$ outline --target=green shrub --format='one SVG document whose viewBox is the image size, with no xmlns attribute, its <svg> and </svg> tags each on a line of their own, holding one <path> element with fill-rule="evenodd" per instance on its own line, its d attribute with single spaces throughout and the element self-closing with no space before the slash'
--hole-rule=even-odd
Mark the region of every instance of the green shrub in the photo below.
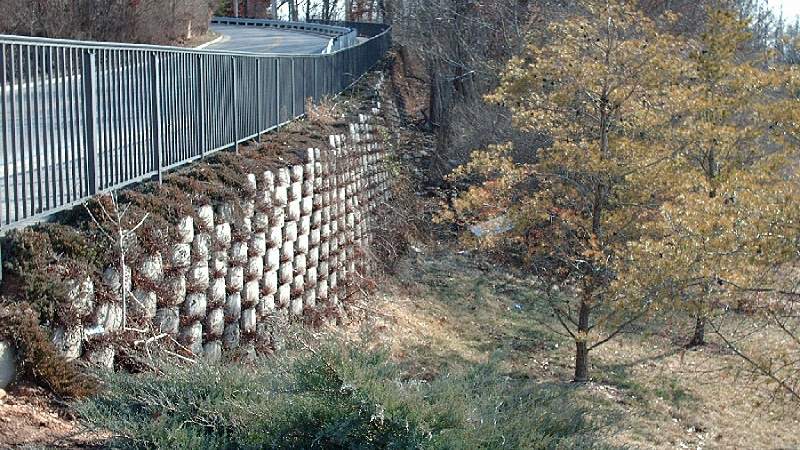
<svg viewBox="0 0 800 450">
<path fill-rule="evenodd" d="M 161 372 L 141 374 L 104 374 L 105 388 L 100 396 L 78 403 L 75 407 L 86 420 L 119 436 L 108 444 L 115 448 L 134 449 L 168 448 L 173 449 L 306 449 L 310 448 L 387 449 L 439 448 L 444 449 L 483 448 L 599 448 L 583 412 L 568 404 L 569 393 L 567 388 L 509 379 L 498 373 L 494 364 L 480 365 L 469 371 L 443 376 L 431 382 L 401 381 L 399 366 L 388 360 L 386 352 L 329 346 L 315 351 L 288 352 L 250 365 L 234 364 L 217 366 L 156 364 Z"/>
<path fill-rule="evenodd" d="M 11 342 L 15 349 L 17 357 L 16 364 L 20 377 L 37 383 L 47 388 L 59 397 L 66 398 L 80 398 L 94 393 L 97 385 L 96 380 L 82 372 L 71 362 L 58 354 L 50 342 L 48 332 L 39 325 L 39 315 L 26 303 L 20 303 L 0 305 L 0 340 L 5 340 Z"/>
</svg>

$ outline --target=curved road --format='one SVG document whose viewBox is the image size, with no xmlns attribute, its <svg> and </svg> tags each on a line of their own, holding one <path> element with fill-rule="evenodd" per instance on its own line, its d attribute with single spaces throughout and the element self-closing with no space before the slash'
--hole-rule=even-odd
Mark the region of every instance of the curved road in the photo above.
<svg viewBox="0 0 800 450">
<path fill-rule="evenodd" d="M 211 24 L 211 30 L 224 36 L 222 41 L 206 46 L 207 50 L 262 53 L 299 54 L 319 54 L 325 50 L 329 42 L 330 37 L 319 35 L 314 33 L 263 27 L 233 25 Z"/>
</svg>

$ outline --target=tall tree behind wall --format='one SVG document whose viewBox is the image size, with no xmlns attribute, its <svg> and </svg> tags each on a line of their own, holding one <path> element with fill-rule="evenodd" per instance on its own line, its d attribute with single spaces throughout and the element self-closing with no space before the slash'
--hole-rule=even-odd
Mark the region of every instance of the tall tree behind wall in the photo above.
<svg viewBox="0 0 800 450">
<path fill-rule="evenodd" d="M 0 4 L 0 33 L 59 38 L 104 41 L 115 41 L 139 43 L 169 44 L 180 43 L 193 36 L 204 34 L 208 29 L 210 12 L 208 0 L 115 0 L 3 0 Z"/>
<path fill-rule="evenodd" d="M 480 114 L 486 110 L 481 96 L 497 83 L 499 69 L 513 55 L 518 53 L 526 22 L 533 16 L 549 15 L 563 6 L 558 3 L 542 0 L 500 0 L 492 2 L 481 2 L 473 0 L 396 0 L 384 5 L 388 20 L 393 24 L 395 40 L 401 45 L 401 51 L 416 52 L 424 62 L 427 74 L 418 74 L 428 80 L 428 107 L 423 112 L 423 128 L 437 132 L 437 155 L 431 162 L 430 170 L 433 178 L 437 179 L 456 165 L 481 143 L 472 144 L 473 139 L 486 135 L 487 129 L 481 125 L 491 126 L 494 114 Z M 460 126 L 468 123 L 476 126 L 470 127 Z"/>
</svg>

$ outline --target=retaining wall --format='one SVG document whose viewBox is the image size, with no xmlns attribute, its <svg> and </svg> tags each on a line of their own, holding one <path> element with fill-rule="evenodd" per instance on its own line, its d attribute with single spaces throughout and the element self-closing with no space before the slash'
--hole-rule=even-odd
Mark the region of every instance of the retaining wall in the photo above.
<svg viewBox="0 0 800 450">
<path fill-rule="evenodd" d="M 371 225 L 378 207 L 390 200 L 392 180 L 387 172 L 387 151 L 375 118 L 377 108 L 369 115 L 362 114 L 350 123 L 348 133 L 330 136 L 331 151 L 307 150 L 301 164 L 247 176 L 256 198 L 243 200 L 243 220 L 234 220 L 234 206 L 225 203 L 199 206 L 196 215 L 183 217 L 173 234 L 179 237 L 167 254 L 148 254 L 141 263 L 126 268 L 126 289 L 130 294 L 123 303 L 120 271 L 110 266 L 103 274 L 103 290 L 112 292 L 113 301 L 95 293 L 98 287 L 90 278 L 74 282 L 69 296 L 70 308 L 84 319 L 71 326 L 61 325 L 54 331 L 53 340 L 62 353 L 70 358 L 84 357 L 99 365 L 112 366 L 115 354 L 114 340 L 108 336 L 135 335 L 139 340 L 172 338 L 194 355 L 216 360 L 224 351 L 271 340 L 276 323 L 294 317 L 341 310 L 342 302 L 358 292 L 359 281 L 375 269 L 369 250 L 373 238 Z M 168 294 L 151 287 L 164 286 Z"/>
</svg>

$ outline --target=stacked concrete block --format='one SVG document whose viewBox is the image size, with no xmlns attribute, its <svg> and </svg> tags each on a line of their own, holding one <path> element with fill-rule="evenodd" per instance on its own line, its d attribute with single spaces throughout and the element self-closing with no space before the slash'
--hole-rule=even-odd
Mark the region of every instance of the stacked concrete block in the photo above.
<svg viewBox="0 0 800 450">
<path fill-rule="evenodd" d="M 330 135 L 331 150 L 310 149 L 303 154 L 301 164 L 247 176 L 247 197 L 240 200 L 236 212 L 231 204 L 199 205 L 194 216 L 183 217 L 176 226 L 177 240 L 164 255 L 157 253 L 149 256 L 136 266 L 126 269 L 128 315 L 149 323 L 152 333 L 167 333 L 195 355 L 218 361 L 224 349 L 235 349 L 255 338 L 269 339 L 275 324 L 314 308 L 341 308 L 342 301 L 353 295 L 359 278 L 369 276 L 373 268 L 368 256 L 372 239 L 371 228 L 374 214 L 385 214 L 385 206 L 391 194 L 391 180 L 386 171 L 386 151 L 380 139 L 380 131 L 367 115 L 360 115 L 345 134 Z M 75 284 L 72 295 L 75 323 L 55 330 L 54 341 L 66 356 L 75 357 L 81 354 L 88 334 L 113 332 L 123 327 L 122 302 L 104 301 L 97 304 L 90 281 Z M 88 346 L 94 350 L 87 357 L 99 364 L 109 366 L 113 360 L 113 348 L 106 346 Z M 115 269 L 107 269 L 102 281 L 114 292 L 121 294 L 121 278 Z M 133 278 L 145 282 L 130 284 Z"/>
</svg>

